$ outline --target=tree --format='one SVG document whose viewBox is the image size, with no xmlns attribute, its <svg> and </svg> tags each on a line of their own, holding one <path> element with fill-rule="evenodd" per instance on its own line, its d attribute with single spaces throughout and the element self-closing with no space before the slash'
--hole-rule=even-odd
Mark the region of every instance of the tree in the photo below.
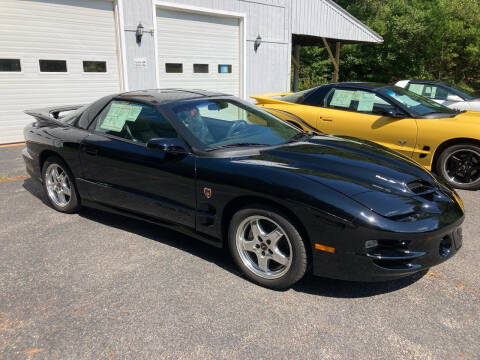
<svg viewBox="0 0 480 360">
<path fill-rule="evenodd" d="M 379 44 L 368 43 L 342 46 L 340 81 L 357 81 L 393 82 L 397 80 L 413 78 L 441 80 L 480 89 L 480 0 L 359 0 L 355 1 L 340 0 L 336 2 L 382 36 L 385 42 Z M 332 66 L 323 47 L 306 47 L 302 49 L 301 58 L 300 88 L 305 88 L 331 81 Z"/>
</svg>

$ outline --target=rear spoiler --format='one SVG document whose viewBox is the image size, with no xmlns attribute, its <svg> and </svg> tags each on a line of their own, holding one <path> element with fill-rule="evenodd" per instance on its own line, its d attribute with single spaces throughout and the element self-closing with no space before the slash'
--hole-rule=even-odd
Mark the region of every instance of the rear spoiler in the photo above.
<svg viewBox="0 0 480 360">
<path fill-rule="evenodd" d="M 27 110 L 24 111 L 25 113 L 34 117 L 39 118 L 46 120 L 53 119 L 60 119 L 60 113 L 65 112 L 76 110 L 85 104 L 80 104 L 78 105 L 69 105 L 43 108 Z"/>
<path fill-rule="evenodd" d="M 258 105 L 259 104 L 270 104 L 281 103 L 285 103 L 285 101 L 281 100 L 281 96 L 282 97 L 292 93 L 288 92 L 277 92 L 275 93 L 268 93 L 255 95 L 251 95 L 250 97 L 256 100 Z"/>
<path fill-rule="evenodd" d="M 61 113 L 76 110 L 85 105 L 82 104 L 78 105 L 70 105 L 51 107 L 40 108 L 36 109 L 26 110 L 23 112 L 35 118 L 39 121 L 44 121 L 48 122 L 61 123 L 59 120 L 62 118 Z"/>
</svg>

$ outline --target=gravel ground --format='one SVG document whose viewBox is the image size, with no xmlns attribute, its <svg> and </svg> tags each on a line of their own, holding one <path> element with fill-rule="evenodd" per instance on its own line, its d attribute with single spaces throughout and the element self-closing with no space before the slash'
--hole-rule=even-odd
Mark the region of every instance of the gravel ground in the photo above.
<svg viewBox="0 0 480 360">
<path fill-rule="evenodd" d="M 154 225 L 89 209 L 74 215 L 60 214 L 44 204 L 40 186 L 31 178 L 21 179 L 25 172 L 20 155 L 21 147 L 0 148 L 0 359 L 244 359 L 248 358 L 371 359 L 480 359 L 480 254 L 478 221 L 480 213 L 480 193 L 460 191 L 467 213 L 464 229 L 464 247 L 454 258 L 424 274 L 401 280 L 382 283 L 359 283 L 330 280 L 308 276 L 292 289 L 282 292 L 271 291 L 252 284 L 238 273 L 225 251 L 213 248 L 190 238 Z"/>
</svg>

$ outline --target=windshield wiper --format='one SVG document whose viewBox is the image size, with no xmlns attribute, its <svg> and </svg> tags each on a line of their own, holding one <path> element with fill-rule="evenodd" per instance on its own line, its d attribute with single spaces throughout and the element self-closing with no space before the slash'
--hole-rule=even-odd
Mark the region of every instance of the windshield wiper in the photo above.
<svg viewBox="0 0 480 360">
<path fill-rule="evenodd" d="M 287 143 L 299 141 L 307 139 L 312 137 L 316 134 L 312 132 L 300 132 L 302 133 L 297 133 L 297 134 L 290 138 L 286 141 Z"/>
<path fill-rule="evenodd" d="M 209 151 L 226 148 L 236 147 L 240 147 L 259 146 L 272 146 L 269 144 L 255 143 L 241 142 L 240 143 L 236 143 L 221 145 L 213 147 L 208 148 L 207 151 Z"/>
</svg>

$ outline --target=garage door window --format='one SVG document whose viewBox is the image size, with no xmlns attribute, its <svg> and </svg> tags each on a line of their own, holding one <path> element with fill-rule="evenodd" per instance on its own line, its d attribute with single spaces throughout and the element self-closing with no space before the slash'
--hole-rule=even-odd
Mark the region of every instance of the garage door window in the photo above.
<svg viewBox="0 0 480 360">
<path fill-rule="evenodd" d="M 39 60 L 40 72 L 67 72 L 67 64 L 66 60 Z"/>
<path fill-rule="evenodd" d="M 194 73 L 208 73 L 209 71 L 209 65 L 207 64 L 194 64 L 193 67 Z"/>
<path fill-rule="evenodd" d="M 0 72 L 20 72 L 21 68 L 20 59 L 0 59 Z"/>
<path fill-rule="evenodd" d="M 183 73 L 183 64 L 181 63 L 166 63 L 165 65 L 165 69 L 166 73 Z"/>
<path fill-rule="evenodd" d="M 107 70 L 106 62 L 104 61 L 83 61 L 83 71 L 86 72 L 90 72 L 105 73 Z"/>
<path fill-rule="evenodd" d="M 232 65 L 228 64 L 219 64 L 218 67 L 218 73 L 232 73 Z"/>
</svg>

